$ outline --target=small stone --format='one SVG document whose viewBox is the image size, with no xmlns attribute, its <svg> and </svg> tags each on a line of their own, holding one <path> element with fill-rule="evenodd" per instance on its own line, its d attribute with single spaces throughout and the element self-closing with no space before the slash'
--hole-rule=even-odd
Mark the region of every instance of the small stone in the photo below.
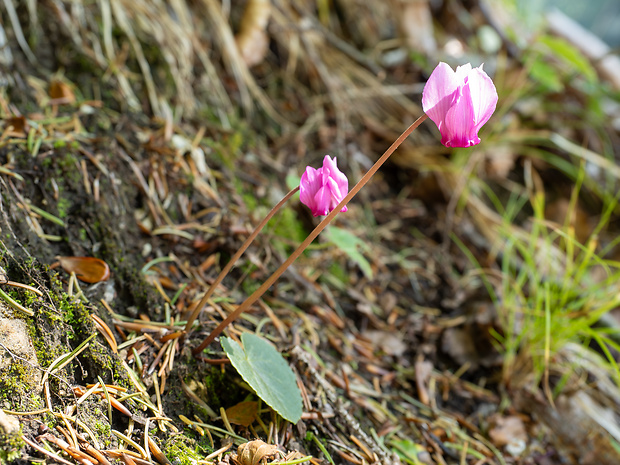
<svg viewBox="0 0 620 465">
<path fill-rule="evenodd" d="M 36 353 L 32 344 L 25 321 L 21 319 L 9 318 L 0 318 L 0 344 L 3 344 L 0 348 L 0 372 L 7 370 L 17 362 L 24 364 L 29 364 L 28 374 L 22 381 L 30 385 L 33 393 L 37 394 L 41 392 L 42 388 L 40 384 L 42 376 L 42 372 L 38 369 L 39 365 Z"/>
<path fill-rule="evenodd" d="M 18 419 L 13 416 L 7 414 L 0 410 L 0 428 L 4 434 L 8 436 L 18 432 L 20 428 L 20 424 Z"/>
</svg>

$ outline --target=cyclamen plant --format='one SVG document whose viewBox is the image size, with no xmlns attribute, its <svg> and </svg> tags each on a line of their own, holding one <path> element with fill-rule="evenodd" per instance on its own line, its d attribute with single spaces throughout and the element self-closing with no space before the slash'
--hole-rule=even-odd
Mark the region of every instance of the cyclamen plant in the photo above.
<svg viewBox="0 0 620 465">
<path fill-rule="evenodd" d="M 477 133 L 490 118 L 496 107 L 498 96 L 495 86 L 482 67 L 472 68 L 470 63 L 457 67 L 455 72 L 448 64 L 441 62 L 430 76 L 423 90 L 422 103 L 424 114 L 408 127 L 348 193 L 348 179 L 337 167 L 336 158 L 325 157 L 321 168 L 307 167 L 300 181 L 300 186 L 290 191 L 269 213 L 256 228 L 233 257 L 207 291 L 188 320 L 184 332 L 189 332 L 196 318 L 216 288 L 236 261 L 279 208 L 300 189 L 300 199 L 311 211 L 314 216 L 326 216 L 289 257 L 269 278 L 232 313 L 216 327 L 202 343 L 192 351 L 195 356 L 211 343 L 226 327 L 260 298 L 266 291 L 334 218 L 338 213 L 348 211 L 346 206 L 391 155 L 414 130 L 428 117 L 436 124 L 441 134 L 441 143 L 447 147 L 469 147 L 481 143 Z"/>
</svg>

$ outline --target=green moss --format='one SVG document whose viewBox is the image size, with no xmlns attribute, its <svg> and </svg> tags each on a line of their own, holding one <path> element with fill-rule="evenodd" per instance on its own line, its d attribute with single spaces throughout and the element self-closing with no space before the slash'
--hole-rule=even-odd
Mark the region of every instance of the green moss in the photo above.
<svg viewBox="0 0 620 465">
<path fill-rule="evenodd" d="M 167 439 L 162 451 L 164 454 L 173 465 L 194 465 L 199 460 L 203 460 L 205 456 L 214 451 L 204 442 L 199 442 L 183 433 L 171 436 Z"/>
<path fill-rule="evenodd" d="M 101 420 L 93 422 L 95 433 L 101 438 L 109 438 L 111 435 L 111 426 L 108 421 Z M 96 412 L 98 417 L 105 418 L 102 412 L 98 408 Z"/>
<path fill-rule="evenodd" d="M 272 220 L 273 224 L 273 232 L 278 236 L 292 241 L 296 244 L 301 242 L 306 238 L 307 233 L 302 223 L 298 219 L 298 217 L 292 208 L 284 208 L 279 212 L 277 217 Z"/>
<path fill-rule="evenodd" d="M 6 434 L 0 428 L 0 463 L 11 463 L 19 459 L 21 455 L 20 451 L 25 444 L 21 438 L 22 436 L 21 430 L 10 434 Z"/>
<path fill-rule="evenodd" d="M 61 219 L 65 219 L 68 215 L 68 211 L 71 206 L 71 201 L 66 198 L 62 197 L 58 200 L 57 205 L 58 215 Z"/>
<path fill-rule="evenodd" d="M 29 394 L 32 388 L 37 382 L 37 378 L 34 372 L 34 368 L 19 359 L 15 359 L 12 363 L 0 371 L 0 391 L 4 393 L 11 393 L 10 397 Z"/>
<path fill-rule="evenodd" d="M 57 155 L 53 158 L 49 157 L 43 160 L 42 165 L 46 170 L 51 170 L 53 176 L 56 180 L 59 190 L 67 186 L 72 186 L 76 187 L 81 186 L 82 179 L 82 175 L 79 169 L 79 158 L 64 147 L 66 146 L 66 141 L 56 141 L 56 143 L 61 143 L 62 147 Z"/>
</svg>

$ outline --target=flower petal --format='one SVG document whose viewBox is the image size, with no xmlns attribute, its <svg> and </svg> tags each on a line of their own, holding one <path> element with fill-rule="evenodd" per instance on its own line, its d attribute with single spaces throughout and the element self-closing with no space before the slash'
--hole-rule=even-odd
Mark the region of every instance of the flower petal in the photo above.
<svg viewBox="0 0 620 465">
<path fill-rule="evenodd" d="M 341 190 L 346 191 L 345 196 L 348 191 L 348 180 L 346 176 L 338 169 L 337 164 L 337 157 L 334 157 L 333 160 L 327 155 L 324 160 L 323 166 L 324 170 L 327 166 L 329 169 L 329 174 L 331 178 L 335 180 L 338 184 Z"/>
<path fill-rule="evenodd" d="M 314 196 L 321 186 L 321 178 L 319 170 L 313 168 L 308 166 L 301 178 L 300 183 L 300 201 L 312 210 L 314 207 Z"/>
<path fill-rule="evenodd" d="M 441 131 L 442 137 L 442 144 L 448 147 L 467 147 L 478 144 L 480 141 L 477 135 L 477 131 L 475 127 L 474 112 L 469 86 L 465 85 L 462 90 L 462 95 L 457 101 L 449 110 L 446 116 L 445 123 L 445 130 Z"/>
<path fill-rule="evenodd" d="M 329 189 L 327 186 L 323 186 L 316 194 L 314 198 L 315 204 L 315 208 L 313 211 L 313 216 L 319 216 L 328 214 L 330 210 L 330 205 L 332 197 Z"/>
<path fill-rule="evenodd" d="M 467 63 L 467 64 L 459 66 L 456 68 L 455 77 L 459 86 L 461 86 L 465 84 L 470 73 L 472 69 L 471 63 Z"/>
<path fill-rule="evenodd" d="M 446 115 L 451 106 L 454 102 L 459 84 L 456 74 L 448 64 L 441 62 L 437 66 L 429 78 L 423 90 L 422 101 L 423 110 L 439 128 L 441 130 Z"/>
<path fill-rule="evenodd" d="M 326 187 L 330 192 L 331 199 L 329 207 L 329 211 L 333 210 L 342 200 L 346 195 L 348 191 L 342 191 L 334 179 L 329 179 Z M 342 211 L 346 211 L 346 206 L 341 210 Z"/>
<path fill-rule="evenodd" d="M 476 124 L 476 132 L 489 120 L 495 109 L 498 99 L 498 95 L 495 87 L 490 77 L 481 68 L 474 68 L 470 74 L 468 80 L 468 86 L 470 91 L 474 113 L 474 117 Z"/>
<path fill-rule="evenodd" d="M 323 163 L 323 167 L 324 169 L 328 169 L 330 171 L 338 171 L 336 160 L 337 160 L 335 156 L 332 160 L 332 158 L 328 155 L 327 154 L 324 158 Z"/>
</svg>

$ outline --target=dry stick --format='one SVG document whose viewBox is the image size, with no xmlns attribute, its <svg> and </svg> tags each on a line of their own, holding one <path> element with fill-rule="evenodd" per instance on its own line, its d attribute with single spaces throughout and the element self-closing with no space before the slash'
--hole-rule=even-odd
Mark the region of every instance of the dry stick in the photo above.
<svg viewBox="0 0 620 465">
<path fill-rule="evenodd" d="M 297 186 L 284 196 L 284 198 L 276 205 L 272 209 L 256 228 L 230 260 L 204 295 L 187 321 L 184 331 L 187 334 L 190 330 L 194 322 L 205 305 L 214 292 L 217 287 L 222 281 L 236 262 L 268 222 L 281 207 L 299 190 L 299 186 Z"/>
<path fill-rule="evenodd" d="M 245 311 L 263 295 L 266 291 L 281 275 L 301 254 L 307 247 L 334 218 L 347 203 L 353 198 L 378 170 L 382 165 L 402 143 L 427 117 L 427 115 L 421 115 L 413 124 L 407 128 L 358 182 L 345 197 L 315 228 L 302 243 L 274 273 L 231 314 L 217 326 L 201 344 L 192 351 L 195 356 L 206 347 L 232 322 L 242 313 Z"/>
</svg>

